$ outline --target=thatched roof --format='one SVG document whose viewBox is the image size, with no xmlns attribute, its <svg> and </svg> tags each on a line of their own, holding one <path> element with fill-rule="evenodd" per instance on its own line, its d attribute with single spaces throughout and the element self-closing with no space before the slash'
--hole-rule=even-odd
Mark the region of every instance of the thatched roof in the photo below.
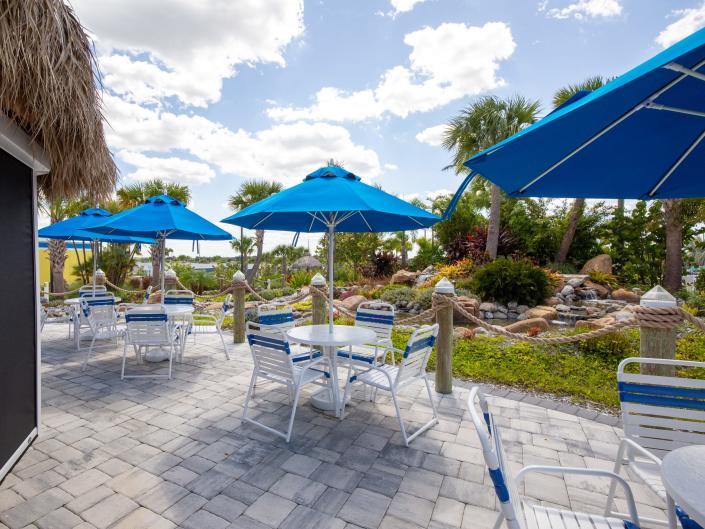
<svg viewBox="0 0 705 529">
<path fill-rule="evenodd" d="M 294 262 L 290 267 L 294 270 L 310 270 L 322 268 L 321 262 L 316 258 L 309 255 L 305 255 Z"/>
<path fill-rule="evenodd" d="M 0 109 L 24 130 L 44 151 L 51 165 L 51 173 L 39 177 L 39 185 L 46 195 L 52 197 L 71 197 L 81 193 L 95 198 L 106 197 L 114 188 L 117 177 L 117 170 L 105 140 L 102 123 L 98 71 L 91 41 L 70 7 L 61 0 L 0 0 Z"/>
</svg>

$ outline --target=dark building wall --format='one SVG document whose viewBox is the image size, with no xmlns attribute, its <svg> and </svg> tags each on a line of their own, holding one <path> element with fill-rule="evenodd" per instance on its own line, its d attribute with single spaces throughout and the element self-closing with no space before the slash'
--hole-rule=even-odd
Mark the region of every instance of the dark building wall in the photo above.
<svg viewBox="0 0 705 529">
<path fill-rule="evenodd" d="M 0 469 L 4 466 L 37 425 L 37 368 L 36 303 L 33 192 L 33 178 L 31 169 L 0 149 L 0 270 L 2 300 L 0 304 Z"/>
</svg>

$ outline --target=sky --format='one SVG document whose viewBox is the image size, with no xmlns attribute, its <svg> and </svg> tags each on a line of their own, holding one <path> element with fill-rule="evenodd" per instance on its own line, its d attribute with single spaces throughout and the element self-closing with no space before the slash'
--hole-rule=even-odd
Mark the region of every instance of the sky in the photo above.
<svg viewBox="0 0 705 529">
<path fill-rule="evenodd" d="M 593 75 L 616 76 L 705 25 L 705 0 L 125 0 L 72 0 L 72 5 L 95 44 L 104 87 L 103 100 L 106 138 L 119 166 L 121 185 L 155 177 L 188 185 L 192 193 L 191 208 L 214 223 L 231 214 L 226 201 L 245 179 L 264 178 L 292 186 L 332 157 L 363 178 L 405 198 L 427 198 L 455 190 L 463 178 L 443 169 L 451 158 L 439 143 L 444 123 L 481 95 L 509 96 L 519 94 L 540 101 L 545 114 L 550 108 L 551 97 L 558 88 Z M 200 245 L 201 255 L 235 255 L 227 242 L 205 242 Z M 264 249 L 292 242 L 293 233 L 267 232 Z M 191 242 L 168 242 L 177 254 L 191 254 Z M 318 236 L 302 235 L 298 244 L 315 249 Z M 236 226 L 220 224 L 233 234 L 240 234 Z"/>
</svg>

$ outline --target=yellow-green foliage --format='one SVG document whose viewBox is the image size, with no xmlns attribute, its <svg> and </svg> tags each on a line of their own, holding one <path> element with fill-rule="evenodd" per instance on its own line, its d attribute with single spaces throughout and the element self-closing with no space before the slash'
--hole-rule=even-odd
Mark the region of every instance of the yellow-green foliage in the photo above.
<svg viewBox="0 0 705 529">
<path fill-rule="evenodd" d="M 451 280 L 470 277 L 475 267 L 474 263 L 469 257 L 450 264 L 443 265 L 438 268 L 438 273 L 424 283 L 421 287 L 433 287 L 444 277 L 445 277 Z"/>
<path fill-rule="evenodd" d="M 294 304 L 292 306 L 294 310 L 304 311 L 311 310 L 312 306 L 312 302 L 310 299 L 306 299 L 308 300 L 301 301 Z"/>
<path fill-rule="evenodd" d="M 589 274 L 589 278 L 594 282 L 608 287 L 614 289 L 620 287 L 616 277 L 612 274 L 596 271 L 591 271 Z"/>
</svg>

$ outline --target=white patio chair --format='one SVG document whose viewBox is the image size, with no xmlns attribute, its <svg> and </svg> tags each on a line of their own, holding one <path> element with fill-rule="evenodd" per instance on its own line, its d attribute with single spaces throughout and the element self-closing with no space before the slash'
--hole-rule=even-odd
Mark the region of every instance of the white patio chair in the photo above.
<svg viewBox="0 0 705 529">
<path fill-rule="evenodd" d="M 73 317 L 71 313 L 58 316 L 50 316 L 46 308 L 42 305 L 40 305 L 40 332 L 42 332 L 46 324 L 68 324 L 68 338 L 71 339 L 71 330 L 73 326 Z"/>
<path fill-rule="evenodd" d="M 639 529 L 639 519 L 632 491 L 626 481 L 616 474 L 605 470 L 580 468 L 535 465 L 524 467 L 514 479 L 509 475 L 499 429 L 478 386 L 471 389 L 468 401 L 468 409 L 482 446 L 483 454 L 500 506 L 500 512 L 493 529 L 499 529 L 504 521 L 509 529 Z M 521 483 L 526 475 L 533 472 L 548 474 L 568 474 L 609 478 L 623 487 L 631 519 L 627 520 L 548 507 L 523 500 L 519 497 L 516 486 Z M 482 415 L 477 411 L 477 402 L 480 406 Z"/>
<path fill-rule="evenodd" d="M 386 364 L 378 366 L 373 365 L 366 370 L 350 376 L 346 384 L 345 392 L 341 405 L 341 417 L 343 416 L 345 405 L 351 390 L 352 382 L 360 382 L 373 388 L 390 392 L 404 441 L 406 446 L 422 433 L 438 423 L 437 412 L 426 373 L 426 367 L 438 333 L 438 324 L 420 327 L 411 336 L 404 351 L 391 349 L 402 354 L 402 358 L 398 366 Z M 418 380 L 423 380 L 427 391 L 432 410 L 433 418 L 411 435 L 407 434 L 397 399 L 397 395 L 402 388 Z"/>
<path fill-rule="evenodd" d="M 130 378 L 164 378 L 171 379 L 173 361 L 176 354 L 175 336 L 176 330 L 169 322 L 164 306 L 152 304 L 139 306 L 128 311 L 125 316 L 126 326 L 121 373 L 121 379 Z M 144 355 L 150 347 L 169 348 L 168 374 L 125 374 L 127 351 L 128 345 L 132 345 L 138 365 L 143 363 Z"/>
<path fill-rule="evenodd" d="M 107 292 L 107 287 L 104 285 L 84 285 L 79 288 L 79 297 L 85 294 L 91 295 L 103 292 Z"/>
<path fill-rule="evenodd" d="M 623 422 L 624 436 L 620 444 L 614 469 L 618 474 L 624 466 L 639 478 L 658 496 L 667 504 L 667 495 L 660 476 L 661 459 L 669 452 L 680 447 L 696 444 L 705 444 L 705 380 L 681 376 L 677 377 L 639 374 L 626 372 L 629 365 L 669 365 L 678 368 L 705 368 L 705 362 L 634 357 L 625 359 L 618 366 L 617 378 Z M 655 525 L 667 526 L 676 529 L 678 516 L 684 522 L 687 514 L 677 508 L 667 509 L 668 519 L 641 518 L 646 522 Z M 613 511 L 614 489 L 610 488 L 607 512 L 611 516 L 624 517 L 623 513 Z M 680 375 L 684 375 L 692 369 L 681 369 Z"/>
<path fill-rule="evenodd" d="M 324 370 L 326 359 L 320 358 L 302 366 L 294 364 L 289 344 L 285 334 L 281 330 L 247 321 L 246 333 L 254 363 L 254 368 L 244 405 L 242 419 L 254 424 L 274 434 L 284 438 L 288 444 L 291 437 L 295 415 L 302 387 L 308 384 L 327 385 L 321 379 L 330 379 L 330 374 Z M 286 432 L 280 431 L 253 419 L 248 416 L 250 400 L 254 394 L 256 382 L 259 377 L 286 386 L 288 391 L 292 409 Z"/>
<path fill-rule="evenodd" d="M 143 299 L 143 304 L 147 304 L 149 303 L 149 299 L 153 290 L 153 286 L 151 285 L 145 289 L 145 293 Z"/>
<path fill-rule="evenodd" d="M 295 327 L 295 321 L 293 315 L 293 306 L 283 303 L 269 303 L 257 305 L 258 323 L 264 328 L 281 331 L 285 334 L 289 330 Z M 290 344 L 290 348 L 292 355 L 292 359 L 294 363 L 299 363 L 317 359 L 321 357 L 323 353 L 308 346 L 303 346 L 299 344 Z"/>
<path fill-rule="evenodd" d="M 392 332 L 395 315 L 394 306 L 388 303 L 373 301 L 361 303 L 356 312 L 355 326 L 369 329 L 375 332 L 376 338 L 374 342 L 357 346 L 352 346 L 347 349 L 342 349 L 337 351 L 338 356 L 347 360 L 356 366 L 368 367 L 372 365 L 380 365 L 385 363 L 387 352 L 392 350 Z M 395 359 L 392 351 L 390 363 L 395 364 Z"/>
<path fill-rule="evenodd" d="M 91 337 L 91 343 L 86 353 L 82 366 L 82 370 L 86 369 L 91 354 L 96 340 L 115 340 L 115 346 L 120 337 L 124 334 L 124 330 L 119 328 L 114 296 L 108 295 L 92 296 L 86 295 L 81 298 L 81 317 L 89 329 L 88 333 Z M 79 346 L 82 336 L 78 336 L 78 340 Z"/>
<path fill-rule="evenodd" d="M 217 334 L 220 338 L 222 343 L 226 359 L 230 359 L 225 340 L 222 331 L 222 324 L 224 319 L 227 315 L 232 314 L 232 295 L 228 293 L 220 309 L 217 314 L 209 313 L 193 313 L 192 320 L 188 333 L 193 335 L 195 343 L 197 335 Z"/>
<path fill-rule="evenodd" d="M 190 290 L 186 290 L 170 289 L 172 290 L 167 290 L 164 296 L 163 304 L 168 305 L 193 305 L 194 299 L 194 293 Z"/>
</svg>

